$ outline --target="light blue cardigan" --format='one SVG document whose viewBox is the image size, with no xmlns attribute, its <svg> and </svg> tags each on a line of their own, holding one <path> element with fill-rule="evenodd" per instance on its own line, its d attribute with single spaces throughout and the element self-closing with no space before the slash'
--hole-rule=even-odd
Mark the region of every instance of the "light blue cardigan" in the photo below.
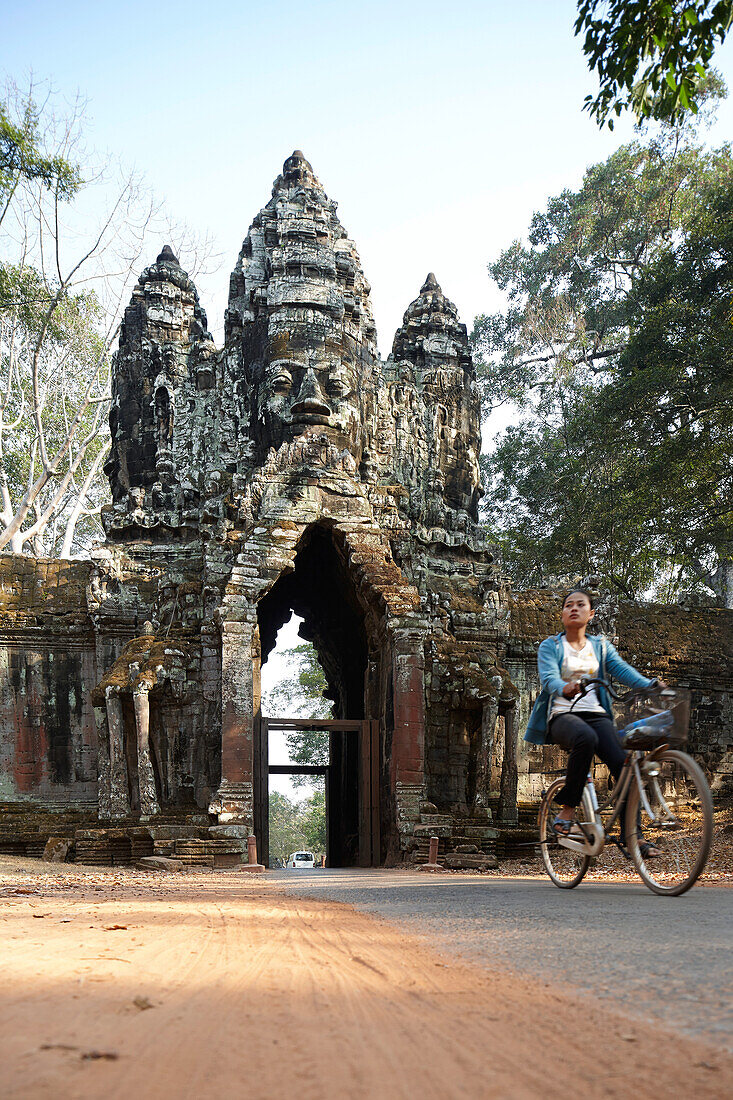
<svg viewBox="0 0 733 1100">
<path fill-rule="evenodd" d="M 565 684 L 561 674 L 561 667 L 564 655 L 563 646 L 564 631 L 543 640 L 538 649 L 538 668 L 542 691 L 535 703 L 525 733 L 524 740 L 534 744 L 545 744 L 551 702 L 554 696 L 562 691 Z M 613 644 L 605 636 L 588 636 L 599 663 L 598 678 L 608 680 L 611 676 L 630 688 L 648 687 L 654 682 L 645 677 L 621 658 Z M 611 700 L 605 688 L 597 684 L 596 688 L 602 708 L 612 717 Z"/>
</svg>

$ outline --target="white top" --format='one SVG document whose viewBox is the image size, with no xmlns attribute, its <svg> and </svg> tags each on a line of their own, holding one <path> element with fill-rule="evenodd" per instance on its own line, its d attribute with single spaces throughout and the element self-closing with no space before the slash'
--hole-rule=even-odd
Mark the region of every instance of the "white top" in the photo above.
<svg viewBox="0 0 733 1100">
<path fill-rule="evenodd" d="M 585 644 L 579 652 L 568 643 L 567 638 L 563 638 L 564 655 L 561 666 L 561 676 L 566 682 L 577 681 L 583 676 L 598 677 L 599 663 L 590 640 L 586 638 Z M 561 694 L 554 695 L 550 717 L 570 711 L 572 705 L 572 713 L 593 711 L 605 713 L 594 686 L 581 699 L 576 696 L 570 699 Z"/>
</svg>

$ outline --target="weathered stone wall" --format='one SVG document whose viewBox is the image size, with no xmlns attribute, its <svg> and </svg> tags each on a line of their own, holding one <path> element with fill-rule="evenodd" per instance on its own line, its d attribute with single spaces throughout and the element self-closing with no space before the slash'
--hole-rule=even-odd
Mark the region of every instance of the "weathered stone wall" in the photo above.
<svg viewBox="0 0 733 1100">
<path fill-rule="evenodd" d="M 616 630 L 620 643 L 620 651 L 626 660 L 645 670 L 649 669 L 670 683 L 691 689 L 693 710 L 690 735 L 690 750 L 704 766 L 711 779 L 714 791 L 733 787 L 733 612 L 722 608 L 685 608 L 677 606 L 641 606 L 622 604 L 616 619 Z"/>
<path fill-rule="evenodd" d="M 85 593 L 92 563 L 56 561 L 4 554 L 0 558 L 0 800 L 71 806 L 97 803 L 97 739 L 91 695 L 97 676 L 95 647 L 91 621 L 87 615 Z"/>
<path fill-rule="evenodd" d="M 490 815 L 495 806 L 502 824 L 517 823 L 517 799 L 538 798 L 546 769 L 563 764 L 559 753 L 525 748 L 521 736 L 538 687 L 535 662 L 537 643 L 557 629 L 559 598 L 553 591 L 510 594 L 479 518 L 480 397 L 465 325 L 431 273 L 407 309 L 387 360 L 379 359 L 368 286 L 357 251 L 310 164 L 298 150 L 285 162 L 268 201 L 251 223 L 231 279 L 223 348 L 214 347 L 194 284 L 168 246 L 141 275 L 125 315 L 112 369 L 111 454 L 106 467 L 113 501 L 101 510 L 107 538 L 86 564 L 0 558 L 0 638 L 7 646 L 0 699 L 0 762 L 8 799 L 79 801 L 97 796 L 99 821 L 127 828 L 178 813 L 189 826 L 217 815 L 216 839 L 266 835 L 267 755 L 260 718 L 260 669 L 291 609 L 304 620 L 301 635 L 314 643 L 338 718 L 369 722 L 368 770 L 355 742 L 334 731 L 330 754 L 331 855 L 338 861 L 422 859 L 433 829 L 451 866 L 484 866 L 494 838 Z M 608 606 L 601 623 L 641 669 L 689 684 L 696 700 L 692 745 L 719 785 L 731 774 L 731 613 Z"/>
<path fill-rule="evenodd" d="M 727 609 L 602 602 L 597 613 L 598 622 L 617 646 L 623 658 L 649 676 L 654 676 L 691 691 L 692 705 L 689 750 L 704 766 L 716 792 L 733 787 L 733 612 Z M 511 628 L 505 665 L 520 693 L 521 729 L 525 729 L 529 712 L 540 690 L 536 664 L 536 651 L 541 640 L 560 630 L 561 593 L 548 588 L 513 592 L 511 600 Z M 519 743 L 519 801 L 539 798 L 546 772 L 562 766 L 564 754 L 558 749 Z"/>
</svg>

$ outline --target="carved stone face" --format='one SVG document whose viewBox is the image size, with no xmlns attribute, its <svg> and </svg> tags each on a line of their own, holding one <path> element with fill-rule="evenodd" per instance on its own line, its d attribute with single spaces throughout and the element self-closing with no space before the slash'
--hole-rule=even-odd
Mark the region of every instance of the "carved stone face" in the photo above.
<svg viewBox="0 0 733 1100">
<path fill-rule="evenodd" d="M 282 340 L 271 341 L 270 354 L 256 377 L 255 420 L 255 433 L 260 444 L 267 449 L 280 446 L 312 431 L 327 435 L 336 448 L 348 450 L 358 462 L 361 457 L 361 440 L 362 408 L 359 373 L 353 357 L 344 346 L 336 344 L 296 348 L 291 345 L 284 349 Z"/>
</svg>

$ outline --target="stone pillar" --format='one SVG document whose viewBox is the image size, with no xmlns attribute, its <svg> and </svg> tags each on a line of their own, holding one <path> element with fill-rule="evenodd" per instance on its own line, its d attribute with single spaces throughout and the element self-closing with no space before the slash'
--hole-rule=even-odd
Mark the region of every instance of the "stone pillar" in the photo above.
<svg viewBox="0 0 733 1100">
<path fill-rule="evenodd" d="M 394 732 L 392 748 L 392 783 L 424 784 L 425 710 L 423 635 L 417 630 L 408 629 L 395 632 L 393 646 Z"/>
<path fill-rule="evenodd" d="M 110 771 L 109 733 L 106 707 L 96 705 L 94 709 L 97 732 L 97 765 L 98 787 L 98 819 L 103 820 L 109 820 L 111 813 Z"/>
<path fill-rule="evenodd" d="M 220 787 L 209 808 L 210 812 L 218 814 L 219 824 L 243 826 L 251 833 L 253 829 L 253 740 L 254 686 L 253 637 L 256 624 L 256 610 L 236 621 L 226 620 L 222 622 L 222 750 L 221 754 L 222 772 Z"/>
<path fill-rule="evenodd" d="M 518 778 L 518 765 L 517 761 L 519 726 L 519 706 L 515 702 L 504 710 L 504 753 L 500 783 L 500 793 L 497 818 L 503 824 L 516 824 L 518 820 L 517 800 Z"/>
<path fill-rule="evenodd" d="M 133 695 L 135 714 L 137 738 L 138 773 L 140 804 L 140 812 L 143 817 L 154 815 L 160 812 L 150 754 L 149 733 L 149 696 L 147 688 L 135 688 Z"/>
<path fill-rule="evenodd" d="M 483 702 L 481 728 L 481 739 L 478 751 L 477 762 L 475 805 L 484 810 L 488 809 L 491 780 L 491 771 L 498 711 L 498 698 L 494 694 L 485 698 Z"/>
<path fill-rule="evenodd" d="M 403 852 L 408 850 L 412 842 L 415 826 L 420 823 L 421 804 L 426 798 L 424 769 L 425 733 L 425 707 L 423 634 L 416 627 L 394 631 L 392 666 L 394 722 L 390 768 L 390 779 L 394 800 L 399 847 Z M 389 865 L 399 858 L 397 851 L 391 849 L 386 858 Z"/>
<path fill-rule="evenodd" d="M 108 686 L 105 692 L 107 723 L 109 731 L 110 782 L 110 818 L 126 817 L 130 811 L 127 769 L 124 748 L 124 731 L 122 705 L 117 687 Z"/>
</svg>

